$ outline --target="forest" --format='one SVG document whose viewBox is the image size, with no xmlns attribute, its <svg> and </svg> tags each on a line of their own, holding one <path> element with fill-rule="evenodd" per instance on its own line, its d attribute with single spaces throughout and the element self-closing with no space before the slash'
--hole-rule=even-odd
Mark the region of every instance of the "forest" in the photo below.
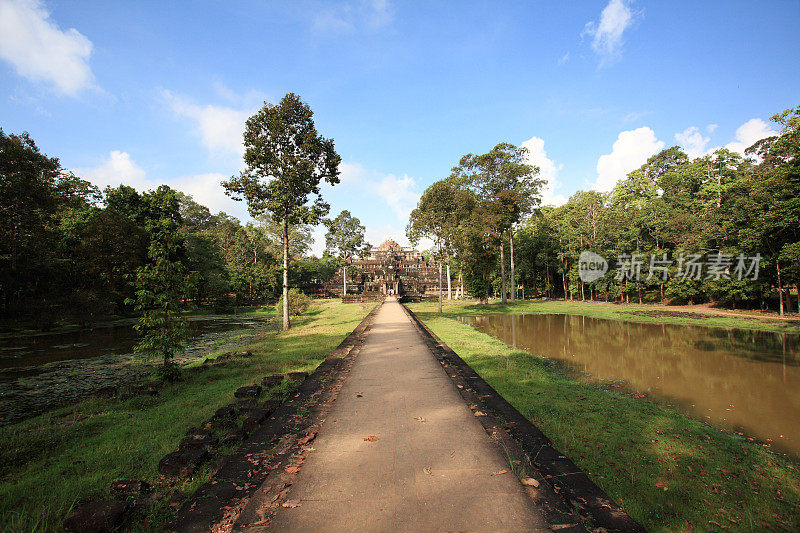
<svg viewBox="0 0 800 533">
<path fill-rule="evenodd" d="M 779 134 L 762 140 L 747 149 L 744 156 L 722 148 L 692 160 L 677 145 L 657 153 L 623 179 L 608 194 L 592 190 L 575 192 L 561 207 L 539 206 L 542 181 L 535 166 L 527 164 L 525 149 L 502 143 L 485 155 L 466 154 L 448 177 L 436 182 L 425 191 L 406 229 L 412 242 L 424 237 L 434 239 L 438 256 L 463 276 L 470 292 L 478 298 L 542 297 L 625 302 L 710 303 L 727 307 L 773 309 L 782 314 L 798 310 L 800 289 L 800 106 L 775 115 L 770 119 L 781 127 Z M 608 260 L 608 273 L 588 283 L 580 277 L 580 256 L 588 250 Z"/>
<path fill-rule="evenodd" d="M 282 253 L 280 238 L 282 228 L 266 215 L 245 224 L 224 213 L 214 214 L 188 196 L 165 185 L 144 193 L 126 185 L 101 190 L 62 167 L 58 159 L 42 153 L 28 134 L 7 134 L 0 130 L 0 316 L 7 324 L 24 324 L 43 329 L 65 322 L 87 325 L 108 317 L 136 315 L 136 276 L 144 266 L 154 263 L 156 244 L 168 244 L 171 262 L 181 265 L 185 286 L 184 298 L 198 311 L 229 312 L 236 306 L 274 302 L 279 297 Z M 320 258 L 307 254 L 312 241 L 310 226 L 299 224 L 291 227 L 291 285 L 313 291 L 321 282 L 331 278 L 338 268 L 337 259 L 329 255 Z"/>
<path fill-rule="evenodd" d="M 730 307 L 772 309 L 784 313 L 799 309 L 800 266 L 800 106 L 772 116 L 781 132 L 749 147 L 744 156 L 722 148 L 692 160 L 677 146 L 662 150 L 620 181 L 611 192 L 577 191 L 563 206 L 539 206 L 542 182 L 523 149 L 503 142 L 485 155 L 466 154 L 448 177 L 427 188 L 411 215 L 407 231 L 412 243 L 429 236 L 436 244 L 433 254 L 447 264 L 475 298 L 541 297 L 630 302 L 712 303 Z M 283 227 L 267 214 L 245 224 L 224 213 L 213 214 L 190 197 L 167 186 L 140 193 L 126 185 L 101 190 L 62 167 L 58 159 L 42 153 L 28 134 L 7 134 L 0 130 L 0 317 L 7 322 L 32 324 L 45 330 L 64 320 L 86 325 L 105 317 L 135 315 L 137 273 L 156 258 L 157 243 L 182 267 L 184 301 L 213 312 L 226 312 L 237 306 L 272 302 L 281 294 Z M 335 275 L 341 260 L 327 252 L 320 258 L 310 255 L 311 225 L 297 223 L 290 229 L 289 285 L 312 292 Z M 609 260 L 608 274 L 588 283 L 579 276 L 579 255 L 587 249 Z M 717 275 L 703 270 L 685 276 L 685 257 L 717 262 Z M 741 257 L 759 258 L 758 271 L 735 276 Z M 620 275 L 625 259 L 639 262 L 637 275 Z M 653 276 L 651 260 L 662 265 Z"/>
</svg>

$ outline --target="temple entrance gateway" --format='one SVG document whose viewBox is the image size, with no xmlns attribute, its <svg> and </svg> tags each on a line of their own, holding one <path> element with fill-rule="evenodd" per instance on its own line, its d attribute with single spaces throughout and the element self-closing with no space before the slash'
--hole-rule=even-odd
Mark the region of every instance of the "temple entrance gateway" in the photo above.
<svg viewBox="0 0 800 533">
<path fill-rule="evenodd" d="M 373 298 L 378 299 L 390 295 L 401 297 L 407 300 L 421 300 L 438 298 L 438 265 L 433 261 L 427 261 L 417 249 L 410 247 L 403 247 L 393 240 L 388 240 L 372 250 L 368 256 L 347 266 L 347 287 L 349 295 L 358 295 L 362 298 Z M 332 296 L 343 296 L 343 266 L 329 283 L 325 285 L 326 292 Z"/>
</svg>

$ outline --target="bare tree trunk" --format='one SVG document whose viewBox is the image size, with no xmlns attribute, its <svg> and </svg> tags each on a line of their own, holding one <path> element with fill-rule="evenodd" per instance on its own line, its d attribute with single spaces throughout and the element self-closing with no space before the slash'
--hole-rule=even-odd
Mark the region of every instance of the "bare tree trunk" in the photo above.
<svg viewBox="0 0 800 533">
<path fill-rule="evenodd" d="M 439 278 L 438 282 L 439 288 L 438 309 L 439 313 L 442 313 L 442 301 L 443 297 L 442 278 L 442 265 L 440 260 L 438 263 L 438 270 Z"/>
<path fill-rule="evenodd" d="M 460 295 L 461 299 L 464 299 L 465 297 L 464 281 L 463 276 L 463 272 L 459 272 L 460 286 Z"/>
<path fill-rule="evenodd" d="M 552 297 L 551 294 L 550 282 L 549 261 L 546 256 L 545 262 L 546 268 L 546 285 L 547 297 L 550 298 Z"/>
<path fill-rule="evenodd" d="M 283 292 L 283 331 L 290 329 L 289 313 L 288 290 L 288 265 L 289 247 L 288 224 L 288 219 L 284 218 L 283 225 Z"/>
<path fill-rule="evenodd" d="M 451 281 L 450 266 L 448 262 L 446 269 L 447 277 L 447 298 L 448 300 L 452 300 L 452 292 Z"/>
<path fill-rule="evenodd" d="M 776 261 L 777 273 L 778 288 L 779 294 L 779 312 L 780 316 L 784 316 L 784 307 L 783 292 L 783 288 L 781 278 L 781 272 L 780 265 L 779 261 Z"/>
<path fill-rule="evenodd" d="M 513 230 L 509 230 L 510 252 L 510 264 L 511 286 L 511 300 L 512 302 L 516 301 L 516 297 L 517 287 L 515 275 L 514 247 L 513 234 Z"/>
<path fill-rule="evenodd" d="M 501 301 L 503 304 L 507 303 L 506 286 L 505 266 L 504 251 L 504 245 L 501 234 L 500 243 L 500 251 L 501 273 Z"/>
<path fill-rule="evenodd" d="M 342 266 L 343 274 L 343 298 L 345 297 L 347 293 L 346 284 L 346 270 L 347 264 L 345 260 L 343 267 Z"/>
<path fill-rule="evenodd" d="M 796 285 L 797 294 L 798 314 L 800 314 L 800 283 L 799 281 Z"/>
</svg>

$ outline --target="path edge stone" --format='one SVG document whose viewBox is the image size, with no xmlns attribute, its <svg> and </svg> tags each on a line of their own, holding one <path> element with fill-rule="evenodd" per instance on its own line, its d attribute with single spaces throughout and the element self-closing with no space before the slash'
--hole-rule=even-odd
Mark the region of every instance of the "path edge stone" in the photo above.
<svg viewBox="0 0 800 533">
<path fill-rule="evenodd" d="M 424 339 L 426 344 L 492 439 L 502 447 L 502 453 L 512 461 L 520 461 L 527 468 L 525 473 L 540 483 L 536 489 L 525 485 L 526 492 L 543 511 L 552 528 L 561 532 L 586 531 L 576 515 L 609 532 L 645 532 L 644 528 L 632 518 L 581 470 L 568 458 L 553 447 L 548 437 L 536 426 L 507 401 L 455 352 L 424 324 L 414 312 L 401 305 Z"/>
<path fill-rule="evenodd" d="M 276 487 L 292 483 L 283 470 L 313 437 L 324 419 L 360 349 L 361 345 L 382 303 L 378 303 L 312 373 L 303 382 L 294 395 L 287 400 L 253 432 L 248 440 L 228 457 L 217 472 L 192 495 L 179 509 L 177 515 L 164 526 L 167 531 L 187 532 L 228 531 L 241 528 L 254 518 L 254 508 L 261 505 L 263 496 L 271 495 Z"/>
</svg>

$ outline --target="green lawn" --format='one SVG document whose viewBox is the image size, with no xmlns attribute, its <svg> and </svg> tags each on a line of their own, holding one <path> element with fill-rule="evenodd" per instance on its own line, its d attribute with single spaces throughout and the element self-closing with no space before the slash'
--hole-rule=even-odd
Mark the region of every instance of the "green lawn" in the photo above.
<svg viewBox="0 0 800 533">
<path fill-rule="evenodd" d="M 453 319 L 457 315 L 499 312 L 579 313 L 598 317 L 624 320 L 626 306 L 616 306 L 618 310 L 587 304 L 556 302 L 527 303 L 504 306 L 475 306 L 461 302 L 450 302 L 444 315 L 437 315 L 435 302 L 408 305 L 429 327 L 502 395 L 546 433 L 557 447 L 574 461 L 633 517 L 651 531 L 711 530 L 757 531 L 766 528 L 800 530 L 800 464 L 796 461 L 771 452 L 756 444 L 723 432 L 652 402 L 636 398 L 617 389 L 577 381 L 569 377 L 558 363 L 516 349 Z M 725 324 L 751 324 L 752 319 L 742 320 L 724 317 Z M 689 323 L 708 326 L 704 318 Z M 666 319 L 670 323 L 687 323 L 683 320 Z M 715 326 L 724 324 L 713 318 Z"/>
<path fill-rule="evenodd" d="M 254 357 L 232 360 L 222 367 L 186 371 L 181 381 L 164 387 L 157 397 L 141 396 L 125 400 L 91 399 L 3 428 L 0 437 L 0 531 L 60 530 L 63 520 L 75 502 L 91 497 L 103 497 L 112 479 L 122 477 L 147 480 L 165 492 L 165 499 L 175 488 L 191 492 L 211 475 L 205 469 L 182 486 L 163 485 L 156 467 L 160 458 L 175 448 L 188 428 L 199 425 L 221 406 L 233 401 L 233 391 L 243 385 L 260 382 L 261 377 L 273 373 L 295 371 L 311 371 L 350 333 L 375 304 L 343 304 L 336 300 L 317 301 L 306 317 L 296 318 L 294 328 L 286 333 L 266 334 L 251 345 L 241 347 L 254 351 Z M 152 514 L 153 525 L 159 517 L 158 508 Z M 287 391 L 277 390 L 271 394 L 278 395 Z"/>
</svg>

